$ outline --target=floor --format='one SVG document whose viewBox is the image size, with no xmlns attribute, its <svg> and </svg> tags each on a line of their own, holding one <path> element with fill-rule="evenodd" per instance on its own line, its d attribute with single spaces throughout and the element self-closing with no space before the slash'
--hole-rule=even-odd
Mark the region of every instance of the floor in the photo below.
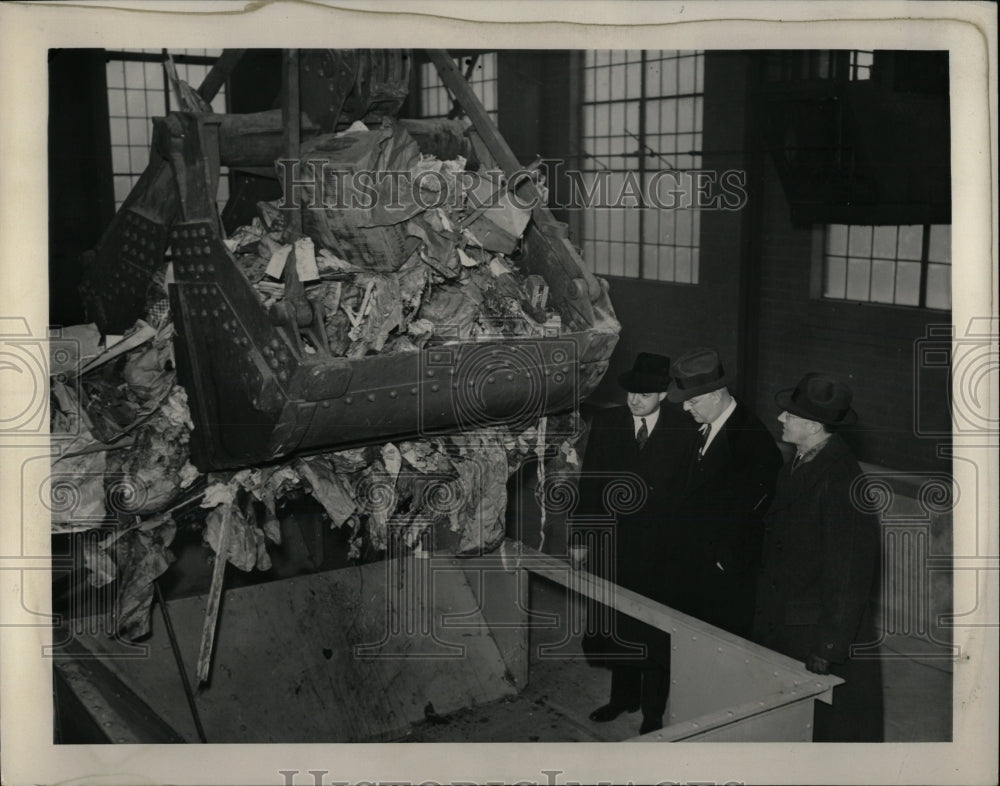
<svg viewBox="0 0 1000 786">
<path fill-rule="evenodd" d="M 540 645 L 559 641 L 565 634 L 559 629 L 532 631 L 529 686 L 519 695 L 476 706 L 418 725 L 404 741 L 423 742 L 481 741 L 485 742 L 608 741 L 624 740 L 637 735 L 641 714 L 626 714 L 609 723 L 597 724 L 587 718 L 590 711 L 606 702 L 610 678 L 606 671 L 588 667 L 583 661 L 567 660 L 554 661 L 537 657 Z M 898 637 L 884 643 L 883 671 L 886 742 L 917 742 L 950 741 L 952 724 L 951 661 L 936 648 L 919 639 Z M 533 576 L 531 588 L 531 606 L 536 611 L 557 613 L 566 603 L 563 588 Z"/>
</svg>

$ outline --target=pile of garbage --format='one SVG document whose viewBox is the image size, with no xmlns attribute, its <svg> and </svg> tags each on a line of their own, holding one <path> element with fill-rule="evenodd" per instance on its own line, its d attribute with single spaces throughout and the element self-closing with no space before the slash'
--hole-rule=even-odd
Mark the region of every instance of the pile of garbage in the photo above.
<svg viewBox="0 0 1000 786">
<path fill-rule="evenodd" d="M 281 202 L 259 203 L 257 216 L 225 241 L 239 267 L 268 309 L 288 295 L 289 277 L 285 269 L 294 262 L 296 281 L 303 284 L 305 297 L 321 306 L 325 342 L 331 355 L 356 358 L 375 353 L 412 352 L 422 349 L 428 342 L 558 334 L 562 326 L 559 314 L 547 308 L 547 288 L 540 277 L 524 275 L 515 260 L 531 211 L 509 193 L 511 185 L 498 173 L 478 173 L 469 181 L 464 158 L 444 162 L 419 152 L 415 142 L 403 128 L 389 124 L 373 132 L 358 122 L 347 131 L 316 139 L 304 148 L 299 172 L 322 167 L 324 187 L 300 196 L 304 200 L 336 199 L 332 207 L 303 210 L 303 236 L 291 237 Z M 392 174 L 377 191 L 373 184 L 383 179 L 372 173 Z M 306 352 L 319 351 L 304 335 Z"/>
<path fill-rule="evenodd" d="M 132 639 L 148 634 L 154 581 L 170 566 L 178 510 L 202 512 L 204 541 L 217 553 L 225 540 L 225 559 L 242 571 L 270 569 L 269 545 L 281 541 L 280 504 L 291 495 L 309 495 L 323 508 L 331 526 L 349 531 L 353 561 L 384 554 L 393 542 L 417 550 L 428 528 L 445 527 L 456 535 L 458 553 L 492 551 L 504 538 L 508 478 L 532 455 L 547 463 L 549 472 L 579 471 L 571 428 L 544 418 L 517 433 L 506 426 L 297 457 L 279 464 L 202 474 L 188 460 L 192 425 L 184 389 L 177 384 L 173 351 L 174 330 L 166 299 L 169 267 L 150 298 L 148 314 L 114 346 L 101 348 L 94 325 L 69 329 L 82 349 L 79 358 L 53 366 L 51 397 L 53 532 L 102 531 L 103 537 L 84 541 L 88 582 L 99 587 L 117 581 L 119 635 Z M 420 154 L 403 130 L 388 125 L 375 131 L 355 127 L 337 137 L 336 152 L 349 151 L 355 169 L 410 171 L 413 183 L 454 193 L 425 194 L 415 185 L 395 200 L 398 207 L 338 208 L 306 211 L 302 235 L 293 235 L 285 213 L 274 203 L 260 203 L 256 217 L 225 240 L 233 258 L 266 307 L 279 303 L 295 289 L 321 308 L 326 347 L 305 340 L 302 350 L 355 358 L 377 353 L 418 351 L 430 342 L 518 335 L 550 335 L 559 329 L 559 315 L 546 310 L 544 285 L 521 273 L 514 259 L 530 212 L 515 206 L 502 194 L 476 199 L 458 187 L 464 161 L 441 161 Z M 330 152 L 331 140 L 322 137 L 303 153 L 320 157 Z"/>
</svg>

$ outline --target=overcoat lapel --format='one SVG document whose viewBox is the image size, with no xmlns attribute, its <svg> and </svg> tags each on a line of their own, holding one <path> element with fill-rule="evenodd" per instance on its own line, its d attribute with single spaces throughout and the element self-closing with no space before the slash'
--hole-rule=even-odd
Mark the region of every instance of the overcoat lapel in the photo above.
<svg viewBox="0 0 1000 786">
<path fill-rule="evenodd" d="M 842 455 L 841 443 L 833 437 L 830 443 L 820 450 L 812 460 L 803 464 L 792 472 L 790 464 L 786 464 L 779 473 L 775 497 L 769 512 L 780 511 L 790 506 L 799 505 L 803 497 L 812 498 L 812 488 L 823 479 L 829 469 Z"/>
<path fill-rule="evenodd" d="M 732 449 L 730 443 L 731 432 L 730 428 L 731 424 L 738 424 L 738 419 L 742 413 L 742 406 L 738 403 L 736 408 L 699 461 L 697 457 L 697 451 L 700 444 L 696 442 L 691 459 L 690 481 L 688 488 L 691 493 L 704 485 L 712 482 L 721 469 L 729 465 L 732 459 Z"/>
</svg>

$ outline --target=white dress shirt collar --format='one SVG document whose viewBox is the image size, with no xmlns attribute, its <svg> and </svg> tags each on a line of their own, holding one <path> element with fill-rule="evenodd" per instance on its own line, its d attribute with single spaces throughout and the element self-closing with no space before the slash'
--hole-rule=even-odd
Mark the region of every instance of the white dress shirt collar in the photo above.
<svg viewBox="0 0 1000 786">
<path fill-rule="evenodd" d="M 642 418 L 632 415 L 633 419 L 634 435 L 637 436 L 641 426 L 641 420 L 644 419 L 646 423 L 647 430 L 647 434 L 651 434 L 658 419 L 660 412 L 659 407 L 650 414 Z"/>
<path fill-rule="evenodd" d="M 737 403 L 734 398 L 730 403 L 715 420 L 711 422 L 711 428 L 708 439 L 703 449 L 703 452 L 707 450 L 722 428 L 735 410 Z"/>
</svg>

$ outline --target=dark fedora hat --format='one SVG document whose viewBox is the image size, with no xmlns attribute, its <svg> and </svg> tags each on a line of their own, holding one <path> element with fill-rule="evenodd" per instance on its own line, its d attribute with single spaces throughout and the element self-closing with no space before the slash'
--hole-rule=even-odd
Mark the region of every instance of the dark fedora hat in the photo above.
<svg viewBox="0 0 1000 786">
<path fill-rule="evenodd" d="M 851 408 L 852 392 L 846 383 L 834 377 L 821 373 L 813 372 L 805 375 L 795 388 L 781 390 L 775 396 L 776 403 L 783 410 L 800 417 L 828 425 L 851 425 L 857 421 L 857 413 Z"/>
<path fill-rule="evenodd" d="M 644 353 L 638 353 L 631 370 L 621 374 L 618 378 L 619 383 L 626 391 L 638 393 L 658 393 L 666 390 L 670 380 L 669 371 L 671 362 L 669 357 L 653 353 Z"/>
<path fill-rule="evenodd" d="M 696 348 L 687 352 L 675 361 L 670 371 L 672 378 L 667 394 L 667 399 L 673 403 L 679 403 L 701 394 L 717 390 L 726 386 L 729 381 L 716 351 L 710 348 Z"/>
</svg>

